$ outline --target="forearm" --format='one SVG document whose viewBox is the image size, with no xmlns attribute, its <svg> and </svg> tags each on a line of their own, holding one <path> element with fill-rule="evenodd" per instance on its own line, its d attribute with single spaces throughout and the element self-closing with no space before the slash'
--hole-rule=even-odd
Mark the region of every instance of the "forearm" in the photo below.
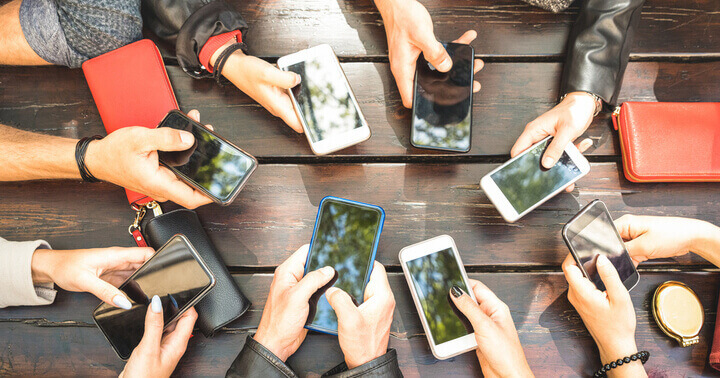
<svg viewBox="0 0 720 378">
<path fill-rule="evenodd" d="M 79 179 L 80 175 L 74 156 L 77 140 L 28 132 L 12 128 L 4 125 L 0 125 L 0 145 L 2 149 L 0 156 L 0 164 L 3 168 L 0 172 L 0 181 L 16 181 L 46 179 Z"/>
<path fill-rule="evenodd" d="M 716 266 L 720 267 L 720 227 L 705 221 L 698 221 L 698 224 L 696 228 L 698 234 L 692 240 L 689 250 L 704 258 Z"/>
</svg>

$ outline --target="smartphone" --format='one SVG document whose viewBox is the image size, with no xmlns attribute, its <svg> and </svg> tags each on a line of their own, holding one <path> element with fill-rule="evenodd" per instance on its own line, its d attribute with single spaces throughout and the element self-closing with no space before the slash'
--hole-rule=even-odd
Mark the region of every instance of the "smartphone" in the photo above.
<svg viewBox="0 0 720 378">
<path fill-rule="evenodd" d="M 201 300 L 215 286 L 215 278 L 192 245 L 184 235 L 177 234 L 166 243 L 119 287 L 131 302 L 132 308 L 128 310 L 115 307 L 103 302 L 93 311 L 93 319 L 120 358 L 126 361 L 144 336 L 144 327 L 147 310 L 153 296 L 158 295 L 162 302 L 165 328 Z"/>
<path fill-rule="evenodd" d="M 511 223 L 516 221 L 584 176 L 589 172 L 590 166 L 587 160 L 572 143 L 568 144 L 558 162 L 551 169 L 545 169 L 541 164 L 541 158 L 551 141 L 551 137 L 547 137 L 486 175 L 481 180 L 481 187 L 506 221 Z"/>
<path fill-rule="evenodd" d="M 599 290 L 604 291 L 606 287 L 598 274 L 596 268 L 596 263 L 598 255 L 605 255 L 615 267 L 626 288 L 630 291 L 639 282 L 639 274 L 609 213 L 605 204 L 599 200 L 594 200 L 586 206 L 565 225 L 562 230 L 562 236 L 578 266 L 585 276 L 592 281 Z"/>
<path fill-rule="evenodd" d="M 332 266 L 336 271 L 336 278 L 333 284 L 322 288 L 320 295 L 312 300 L 310 313 L 305 328 L 329 334 L 337 335 L 337 316 L 324 295 L 324 290 L 332 286 L 337 287 L 347 292 L 358 305 L 363 302 L 365 288 L 370 278 L 385 217 L 383 209 L 377 206 L 329 196 L 322 199 L 319 207 L 305 268 L 305 274 L 326 266 Z"/>
<path fill-rule="evenodd" d="M 323 44 L 279 58 L 277 64 L 281 70 L 294 72 L 301 76 L 301 83 L 288 91 L 312 150 L 317 155 L 325 155 L 362 142 L 370 138 L 371 132 L 336 56 L 329 45 Z"/>
<path fill-rule="evenodd" d="M 417 60 L 416 69 L 411 138 L 411 144 L 416 147 L 459 152 L 469 152 L 471 145 L 473 81 L 474 81 L 474 48 L 468 44 L 446 43 L 443 45 L 453 61 L 453 67 L 447 74 L 436 70 L 421 54 Z"/>
<path fill-rule="evenodd" d="M 171 170 L 182 180 L 205 194 L 218 204 L 227 205 L 233 201 L 257 166 L 257 160 L 252 156 L 181 112 L 176 110 L 171 110 L 161 122 L 158 127 L 167 127 L 190 132 L 195 136 L 195 144 L 186 151 L 158 151 L 160 162 Z"/>
<path fill-rule="evenodd" d="M 437 359 L 443 360 L 476 349 L 477 345 L 472 326 L 468 320 L 455 306 L 450 296 L 450 289 L 454 286 L 460 287 L 474 300 L 474 294 L 470 287 L 466 273 L 454 240 L 449 235 L 443 235 L 403 248 L 399 254 L 400 262 L 432 352 Z"/>
</svg>

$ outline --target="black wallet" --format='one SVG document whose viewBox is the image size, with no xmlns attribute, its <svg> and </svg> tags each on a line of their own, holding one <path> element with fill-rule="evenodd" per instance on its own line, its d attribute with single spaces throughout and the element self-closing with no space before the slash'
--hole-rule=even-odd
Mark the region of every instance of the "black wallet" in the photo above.
<svg viewBox="0 0 720 378">
<path fill-rule="evenodd" d="M 233 278 L 205 232 L 196 213 L 187 209 L 178 209 L 157 216 L 151 219 L 145 224 L 143 233 L 149 246 L 157 249 L 163 245 L 176 234 L 184 234 L 196 249 L 205 263 L 215 276 L 216 283 L 214 288 L 195 307 L 198 314 L 197 324 L 205 337 L 212 337 L 217 330 L 238 318 L 249 309 L 251 302 L 242 292 Z"/>
</svg>

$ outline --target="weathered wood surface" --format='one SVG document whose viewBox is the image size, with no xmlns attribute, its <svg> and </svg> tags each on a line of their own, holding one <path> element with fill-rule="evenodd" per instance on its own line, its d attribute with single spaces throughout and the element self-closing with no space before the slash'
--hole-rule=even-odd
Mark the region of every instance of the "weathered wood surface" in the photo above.
<svg viewBox="0 0 720 378">
<path fill-rule="evenodd" d="M 712 374 L 705 357 L 711 344 L 720 275 L 716 273 L 699 273 L 677 272 L 671 273 L 641 272 L 641 282 L 631 293 L 637 316 L 637 343 L 639 348 L 649 350 L 652 356 L 647 365 L 649 373 L 661 376 L 693 376 Z M 3 310 L 0 322 L 0 337 L 5 345 L 0 351 L 0 375 L 51 375 L 58 372 L 72 372 L 76 375 L 116 375 L 124 365 L 116 356 L 99 331 L 92 324 L 91 313 L 98 300 L 90 295 L 61 292 L 53 307 L 21 307 Z M 561 273 L 486 273 L 469 275 L 484 282 L 510 307 L 530 365 L 538 377 L 555 376 L 588 376 L 599 364 L 597 351 L 581 320 L 566 298 L 567 283 Z M 408 376 L 466 376 L 481 375 L 474 353 L 468 353 L 446 361 L 438 361 L 431 354 L 404 277 L 399 273 L 390 273 L 390 280 L 397 302 L 390 346 L 398 350 L 402 370 Z M 232 323 L 213 339 L 206 339 L 199 333 L 193 338 L 178 371 L 180 375 L 218 376 L 223 374 L 243 345 L 246 335 L 257 328 L 271 278 L 271 274 L 235 275 L 237 281 L 253 302 L 251 310 L 240 320 Z M 670 279 L 684 281 L 697 292 L 705 310 L 706 318 L 699 345 L 683 349 L 662 333 L 652 319 L 650 304 L 652 293 L 659 284 Z M 289 363 L 301 376 L 321 374 L 342 360 L 342 354 L 335 338 L 327 335 L 311 334 Z"/>
</svg>

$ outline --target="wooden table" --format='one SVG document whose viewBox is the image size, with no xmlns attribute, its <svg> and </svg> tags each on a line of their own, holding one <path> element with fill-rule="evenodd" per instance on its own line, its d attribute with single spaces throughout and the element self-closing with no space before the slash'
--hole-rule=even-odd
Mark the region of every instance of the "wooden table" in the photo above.
<svg viewBox="0 0 720 378">
<path fill-rule="evenodd" d="M 259 321 L 274 268 L 299 246 L 309 242 L 318 203 L 324 195 L 336 195 L 383 206 L 388 214 L 377 257 L 386 266 L 397 302 L 390 346 L 398 350 L 401 368 L 407 376 L 482 375 L 474 353 L 468 353 L 444 362 L 433 359 L 396 257 L 402 247 L 444 233 L 454 236 L 470 276 L 486 283 L 510 307 L 530 365 L 539 377 L 587 375 L 599 366 L 598 350 L 566 297 L 566 283 L 559 266 L 568 252 L 560 237 L 561 226 L 584 205 L 597 197 L 605 202 L 615 218 L 627 213 L 694 217 L 720 224 L 720 192 L 718 184 L 631 184 L 621 173 L 618 140 L 606 113 L 598 117 L 586 134 L 596 142 L 588 154 L 593 169 L 572 194 L 561 194 L 513 225 L 504 222 L 479 187 L 480 178 L 509 157 L 507 153 L 526 123 L 553 106 L 556 100 L 566 38 L 578 8 L 555 15 L 512 0 L 423 0 L 434 19 L 437 37 L 449 41 L 471 27 L 479 31 L 474 50 L 487 64 L 478 76 L 484 89 L 474 99 L 472 150 L 466 154 L 441 154 L 413 149 L 409 142 L 410 111 L 403 108 L 388 65 L 386 40 L 380 16 L 370 0 L 277 0 L 260 2 L 235 0 L 251 27 L 247 40 L 251 52 L 269 60 L 323 42 L 334 46 L 374 134 L 371 140 L 331 156 L 314 157 L 306 141 L 233 86 L 220 88 L 209 80 L 191 80 L 169 59 L 167 69 L 182 110 L 199 109 L 204 120 L 262 162 L 237 201 L 228 207 L 205 206 L 197 212 L 240 286 L 253 302 L 251 310 L 212 339 L 195 336 L 177 370 L 180 375 L 222 376 Z M 716 101 L 720 99 L 720 1 L 647 0 L 620 97 L 622 101 Z M 706 360 L 712 339 L 720 274 L 697 255 L 642 264 L 640 284 L 631 292 L 637 315 L 637 344 L 652 353 L 647 370 L 661 376 L 714 375 Z M 109 184 L 44 181 L 0 184 L 0 235 L 13 240 L 46 239 L 57 249 L 133 245 L 126 228 L 133 218 L 121 189 Z M 116 375 L 124 366 L 92 323 L 91 313 L 98 300 L 90 295 L 60 292 L 53 306 L 0 309 L 0 375 Z M 34 68 L 0 67 L 0 122 L 28 130 L 74 138 L 103 133 L 103 126 L 81 71 L 56 67 Z M 686 282 L 699 294 L 707 316 L 699 345 L 685 349 L 661 333 L 649 312 L 652 293 L 661 282 L 672 279 Z M 302 376 L 320 374 L 343 359 L 335 337 L 312 333 L 288 363 Z"/>
</svg>

